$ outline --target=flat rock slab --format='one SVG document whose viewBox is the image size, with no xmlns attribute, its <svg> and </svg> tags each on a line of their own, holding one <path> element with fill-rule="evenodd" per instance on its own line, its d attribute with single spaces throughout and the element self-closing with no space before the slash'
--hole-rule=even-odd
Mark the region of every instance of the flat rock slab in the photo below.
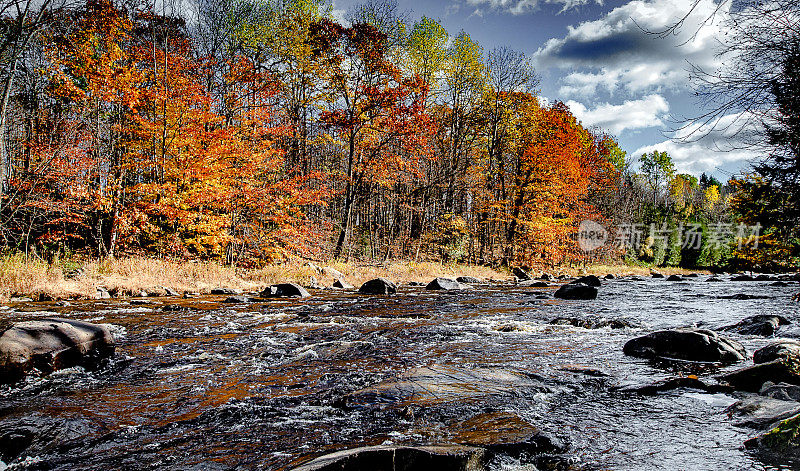
<svg viewBox="0 0 800 471">
<path fill-rule="evenodd" d="M 0 336 L 0 382 L 7 383 L 16 381 L 33 369 L 46 373 L 78 365 L 90 366 L 99 359 L 113 354 L 115 347 L 114 339 L 107 327 L 76 320 L 59 318 L 48 318 L 15 323 Z"/>
<path fill-rule="evenodd" d="M 740 400 L 728 407 L 727 412 L 733 417 L 735 417 L 735 425 L 744 427 L 748 427 L 758 429 L 768 429 L 776 426 L 778 422 L 796 415 L 800 413 L 800 403 L 793 401 L 786 401 L 760 396 L 752 396 Z"/>
<path fill-rule="evenodd" d="M 505 370 L 492 368 L 479 368 L 471 369 L 452 366 L 441 366 L 413 368 L 400 375 L 397 380 L 384 382 L 349 394 L 346 399 L 347 406 L 369 406 L 385 404 L 400 405 L 429 405 L 455 401 L 464 402 L 495 395 L 512 395 L 523 394 L 525 390 L 548 391 L 547 387 L 540 382 L 523 375 Z"/>
<path fill-rule="evenodd" d="M 340 451 L 325 455 L 294 469 L 296 471 L 399 471 L 403 470 L 460 471 L 470 471 L 483 469 L 481 462 L 485 451 L 481 448 L 453 445 L 445 446 L 428 446 L 414 447 L 392 446 L 378 446 L 364 447 Z"/>
<path fill-rule="evenodd" d="M 719 376 L 718 379 L 729 384 L 739 390 L 754 392 L 760 391 L 764 384 L 769 381 L 774 383 L 781 382 L 789 384 L 800 385 L 800 364 L 795 360 L 778 359 L 769 362 L 761 363 L 750 366 Z"/>
<path fill-rule="evenodd" d="M 508 412 L 491 412 L 476 415 L 467 420 L 454 424 L 449 427 L 453 434 L 452 440 L 460 444 L 485 448 L 492 453 L 500 453 L 514 457 L 518 457 L 523 454 L 532 455 L 542 453 L 561 453 L 565 451 L 564 445 L 558 440 L 515 414 Z"/>
</svg>

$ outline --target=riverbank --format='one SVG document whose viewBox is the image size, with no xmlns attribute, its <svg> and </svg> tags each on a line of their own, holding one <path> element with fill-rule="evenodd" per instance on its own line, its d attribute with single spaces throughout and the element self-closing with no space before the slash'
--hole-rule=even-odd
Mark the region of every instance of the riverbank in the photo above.
<svg viewBox="0 0 800 471">
<path fill-rule="evenodd" d="M 135 257 L 100 260 L 46 262 L 38 258 L 11 255 L 0 257 L 0 302 L 20 297 L 42 300 L 93 298 L 97 293 L 97 287 L 102 287 L 112 293 L 138 293 L 142 291 L 156 293 L 166 288 L 179 292 L 209 293 L 213 289 L 224 288 L 242 291 L 258 290 L 270 284 L 288 281 L 294 281 L 307 286 L 316 283 L 323 286 L 331 286 L 336 279 L 334 271 L 321 269 L 328 267 L 340 272 L 346 281 L 355 286 L 375 277 L 384 277 L 397 282 L 427 282 L 438 276 L 451 277 L 470 276 L 482 279 L 504 280 L 513 278 L 507 271 L 495 270 L 490 267 L 429 262 L 396 261 L 379 264 L 346 263 L 337 261 L 311 262 L 300 260 L 256 269 L 236 268 L 213 262 L 180 261 Z M 584 268 L 564 267 L 551 270 L 552 274 L 574 276 L 582 274 L 649 275 L 650 269 L 646 267 L 619 265 L 597 265 Z M 678 268 L 658 268 L 664 274 L 685 274 L 691 271 Z M 541 271 L 533 270 L 531 275 L 538 275 Z"/>
</svg>

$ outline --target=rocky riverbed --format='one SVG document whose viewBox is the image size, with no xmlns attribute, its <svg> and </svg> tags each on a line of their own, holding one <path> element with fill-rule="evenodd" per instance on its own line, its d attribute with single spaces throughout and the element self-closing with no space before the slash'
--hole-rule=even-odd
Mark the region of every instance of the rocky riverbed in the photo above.
<svg viewBox="0 0 800 471">
<path fill-rule="evenodd" d="M 287 285 L 250 294 L 179 297 L 104 299 L 59 304 L 22 302 L 0 308 L 5 328 L 16 322 L 57 318 L 91 322 L 114 336 L 115 354 L 96 358 L 92 365 L 77 361 L 45 374 L 30 373 L 22 379 L 0 386 L 0 469 L 332 469 L 381 469 L 382 463 L 408 462 L 420 469 L 632 469 L 764 470 L 797 468 L 793 452 L 759 446 L 757 438 L 778 421 L 800 413 L 799 395 L 790 370 L 768 385 L 751 377 L 774 366 L 752 369 L 754 352 L 777 342 L 800 337 L 800 308 L 791 298 L 800 288 L 794 279 L 722 276 L 710 284 L 705 275 L 675 279 L 636 277 L 584 281 L 578 288 L 562 289 L 562 282 L 485 283 L 436 281 L 427 287 L 397 284 L 395 294 L 388 284 L 376 283 L 373 290 L 308 290 L 309 297 L 287 298 L 277 296 Z M 722 338 L 719 358 L 696 359 L 670 350 L 675 344 L 672 332 L 665 344 L 634 342 L 640 355 L 625 345 L 635 339 L 686 327 L 694 339 Z M 759 365 L 772 364 L 777 346 L 756 357 Z M 553 296 L 558 291 L 576 294 L 572 300 Z"/>
</svg>

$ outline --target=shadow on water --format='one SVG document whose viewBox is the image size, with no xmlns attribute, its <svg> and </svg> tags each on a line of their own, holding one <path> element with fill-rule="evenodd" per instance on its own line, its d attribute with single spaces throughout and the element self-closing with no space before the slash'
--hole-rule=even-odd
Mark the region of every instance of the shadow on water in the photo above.
<svg viewBox="0 0 800 471">
<path fill-rule="evenodd" d="M 436 293 L 408 287 L 393 297 L 366 297 L 344 292 L 318 291 L 310 300 L 225 304 L 217 297 L 134 305 L 120 301 L 88 302 L 63 309 L 38 303 L 7 315 L 13 320 L 54 314 L 111 325 L 119 344 L 115 357 L 96 371 L 72 368 L 0 388 L 0 460 L 11 469 L 288 469 L 327 452 L 360 446 L 452 444 L 488 446 L 547 438 L 547 452 L 569 457 L 549 469 L 789 469 L 794 465 L 781 457 L 755 456 L 743 450 L 741 444 L 755 432 L 734 426 L 724 410 L 736 399 L 726 394 L 680 389 L 651 396 L 626 395 L 615 388 L 691 373 L 711 381 L 721 366 L 656 364 L 622 355 L 622 345 L 630 338 L 655 329 L 692 325 L 723 326 L 758 312 L 781 312 L 798 321 L 797 306 L 789 301 L 793 288 L 757 283 L 704 283 L 700 280 L 669 284 L 660 280 L 605 282 L 596 301 L 560 301 L 550 297 L 555 287 L 535 290 L 503 286 L 481 287 L 458 293 Z M 529 469 L 518 447 L 500 450 L 490 469 Z M 625 319 L 626 324 L 586 329 L 580 320 Z M 771 340 L 734 334 L 751 353 Z M 550 324 L 554 318 L 578 319 L 572 323 Z"/>
</svg>

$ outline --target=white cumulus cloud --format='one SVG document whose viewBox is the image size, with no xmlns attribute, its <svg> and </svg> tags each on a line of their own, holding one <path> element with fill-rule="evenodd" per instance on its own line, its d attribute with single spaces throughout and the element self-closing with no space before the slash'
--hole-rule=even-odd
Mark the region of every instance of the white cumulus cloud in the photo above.
<svg viewBox="0 0 800 471">
<path fill-rule="evenodd" d="M 650 127 L 663 126 L 666 114 L 669 110 L 669 104 L 661 95 L 651 94 L 640 99 L 626 101 L 621 104 L 614 104 L 604 103 L 590 109 L 581 103 L 571 100 L 566 102 L 573 114 L 587 127 L 596 126 L 617 135 L 623 131 Z"/>
</svg>

